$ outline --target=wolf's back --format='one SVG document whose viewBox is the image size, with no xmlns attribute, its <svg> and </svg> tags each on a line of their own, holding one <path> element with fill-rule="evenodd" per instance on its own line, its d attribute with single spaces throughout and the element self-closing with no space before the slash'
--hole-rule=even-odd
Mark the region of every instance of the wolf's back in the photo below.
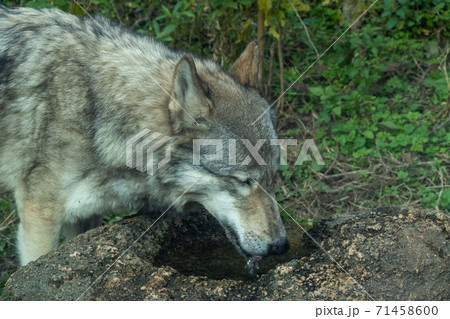
<svg viewBox="0 0 450 319">
<path fill-rule="evenodd" d="M 76 17 L 57 10 L 36 10 L 24 8 L 8 8 L 0 5 L 0 154 L 0 185 L 13 190 L 26 173 L 41 163 L 48 157 L 52 147 L 66 140 L 65 133 L 61 128 L 64 121 L 69 128 L 74 126 L 73 119 L 79 118 L 78 125 L 83 122 L 77 107 L 88 105 L 86 91 L 89 87 L 89 81 L 84 62 L 92 57 L 91 51 L 82 48 L 89 36 L 88 32 L 82 32 L 81 21 Z M 71 111 L 69 105 L 75 107 Z"/>
<path fill-rule="evenodd" d="M 102 154 L 111 154 L 101 148 L 111 141 L 119 142 L 115 135 L 125 130 L 139 129 L 141 122 L 151 129 L 151 123 L 157 123 L 161 132 L 161 122 L 167 114 L 166 106 L 174 68 L 183 53 L 172 51 L 150 38 L 139 36 L 101 17 L 79 18 L 56 9 L 8 8 L 0 5 L 0 184 L 14 190 L 19 180 L 27 180 L 28 174 L 44 163 L 67 165 L 68 159 L 78 160 L 73 165 L 98 162 L 94 150 Z M 107 160 L 120 161 L 113 153 Z M 131 117 L 128 112 L 132 107 L 136 113 Z M 83 161 L 78 157 L 83 153 Z"/>
</svg>

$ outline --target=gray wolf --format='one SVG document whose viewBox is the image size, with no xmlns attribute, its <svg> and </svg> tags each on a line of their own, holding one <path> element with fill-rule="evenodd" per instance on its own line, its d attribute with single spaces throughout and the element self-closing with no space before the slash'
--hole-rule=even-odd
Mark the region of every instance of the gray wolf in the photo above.
<svg viewBox="0 0 450 319">
<path fill-rule="evenodd" d="M 183 52 L 173 51 L 150 38 L 139 36 L 103 18 L 81 18 L 53 9 L 39 10 L 0 7 L 0 186 L 14 194 L 19 213 L 18 246 L 20 262 L 24 265 L 57 247 L 61 233 L 68 239 L 97 224 L 104 212 L 134 210 L 147 204 L 152 211 L 162 211 L 170 207 L 179 213 L 203 207 L 218 220 L 237 249 L 249 259 L 285 252 L 289 247 L 277 205 L 271 198 L 274 194 L 274 178 L 279 165 L 279 149 L 266 143 L 259 149 L 268 165 L 258 165 L 253 161 L 244 165 L 230 165 L 228 161 L 209 161 L 203 156 L 200 165 L 192 165 L 192 144 L 194 139 L 247 139 L 254 145 L 261 139 L 276 139 L 273 121 L 268 111 L 255 125 L 250 125 L 268 106 L 268 102 L 259 94 L 257 82 L 258 57 L 256 44 L 251 43 L 228 72 L 212 61 Z M 153 175 L 126 166 L 126 141 L 145 129 L 172 137 L 167 144 L 171 151 L 171 161 Z M 240 163 L 249 155 L 244 145 L 236 144 L 236 162 Z M 162 147 L 154 153 L 156 159 L 165 157 Z M 232 151 L 226 147 L 224 153 Z"/>
</svg>

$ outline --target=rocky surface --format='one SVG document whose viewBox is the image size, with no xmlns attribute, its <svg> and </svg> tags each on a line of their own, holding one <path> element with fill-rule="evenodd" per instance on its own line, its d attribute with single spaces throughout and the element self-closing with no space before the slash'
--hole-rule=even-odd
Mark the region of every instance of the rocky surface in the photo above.
<svg viewBox="0 0 450 319">
<path fill-rule="evenodd" d="M 203 270 L 190 274 L 162 263 L 160 258 L 202 247 L 205 255 L 228 245 L 220 226 L 208 216 L 200 213 L 185 217 L 172 216 L 153 223 L 154 219 L 144 216 L 130 218 L 113 225 L 101 227 L 83 234 L 25 267 L 21 267 L 7 282 L 2 299 L 7 300 L 242 300 L 371 300 L 450 300 L 450 267 L 449 214 L 437 211 L 425 211 L 394 207 L 383 207 L 370 212 L 363 212 L 357 215 L 336 215 L 315 225 L 308 233 L 325 249 L 326 253 L 305 234 L 303 245 L 308 254 L 302 258 L 289 260 L 277 265 L 258 279 L 242 280 L 227 275 L 226 271 L 218 278 L 202 276 Z"/>
</svg>

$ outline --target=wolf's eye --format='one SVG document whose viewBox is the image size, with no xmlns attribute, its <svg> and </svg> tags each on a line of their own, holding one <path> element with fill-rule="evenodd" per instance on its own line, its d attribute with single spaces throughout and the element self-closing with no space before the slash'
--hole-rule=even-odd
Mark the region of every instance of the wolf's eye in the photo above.
<svg viewBox="0 0 450 319">
<path fill-rule="evenodd" d="M 237 179 L 240 183 L 245 184 L 249 186 L 253 185 L 252 184 L 252 180 L 250 179 Z"/>
</svg>

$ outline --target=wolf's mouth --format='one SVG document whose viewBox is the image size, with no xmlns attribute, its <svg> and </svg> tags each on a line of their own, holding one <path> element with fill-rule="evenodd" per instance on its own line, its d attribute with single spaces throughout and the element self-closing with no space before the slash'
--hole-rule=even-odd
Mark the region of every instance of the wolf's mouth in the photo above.
<svg viewBox="0 0 450 319">
<path fill-rule="evenodd" d="M 252 254 L 245 251 L 241 246 L 238 240 L 236 238 L 234 243 L 233 241 L 232 241 L 234 245 L 241 254 L 242 255 L 248 260 L 250 259 L 254 261 L 258 261 L 262 260 L 265 256 L 261 255 Z"/>
<path fill-rule="evenodd" d="M 238 252 L 242 255 L 248 260 L 259 261 L 261 260 L 266 256 L 254 254 L 249 253 L 243 249 L 239 241 L 238 237 L 230 226 L 226 225 L 222 225 L 225 230 L 227 236 Z"/>
<path fill-rule="evenodd" d="M 224 229 L 227 237 L 239 253 L 247 259 L 247 260 L 258 261 L 262 260 L 265 256 L 261 255 L 253 254 L 249 253 L 243 249 L 240 242 L 239 243 L 239 239 L 234 230 L 231 226 L 224 223 L 220 220 L 216 218 L 220 224 Z M 200 204 L 201 206 L 201 210 L 204 212 L 209 213 L 204 206 Z"/>
</svg>

